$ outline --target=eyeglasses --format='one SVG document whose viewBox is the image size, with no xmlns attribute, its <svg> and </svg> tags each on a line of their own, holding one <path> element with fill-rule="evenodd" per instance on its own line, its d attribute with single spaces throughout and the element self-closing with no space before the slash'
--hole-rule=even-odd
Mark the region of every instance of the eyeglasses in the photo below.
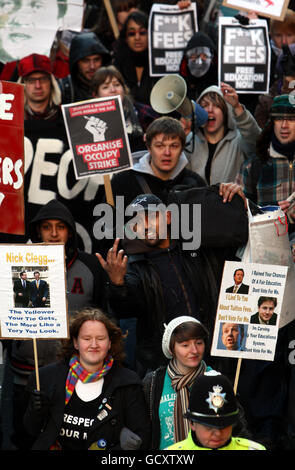
<svg viewBox="0 0 295 470">
<path fill-rule="evenodd" d="M 140 31 L 130 30 L 132 31 L 127 31 L 126 36 L 129 37 L 133 37 L 137 35 L 138 33 L 141 36 L 146 36 L 147 34 L 147 30 L 138 30 Z"/>
<path fill-rule="evenodd" d="M 295 116 L 290 116 L 286 115 L 282 116 L 283 115 L 279 116 L 274 116 L 273 119 L 275 121 L 282 121 L 287 120 L 285 121 L 295 122 Z"/>
<path fill-rule="evenodd" d="M 50 80 L 50 78 L 46 76 L 42 76 L 40 77 L 36 77 L 36 78 L 31 77 L 27 78 L 24 80 L 25 84 L 33 85 L 34 84 L 38 81 L 42 84 L 48 83 Z"/>
</svg>

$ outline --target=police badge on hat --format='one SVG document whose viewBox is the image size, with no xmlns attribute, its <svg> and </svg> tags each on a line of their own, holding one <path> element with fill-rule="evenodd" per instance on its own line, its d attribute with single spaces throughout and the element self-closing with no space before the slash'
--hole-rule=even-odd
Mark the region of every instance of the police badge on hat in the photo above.
<svg viewBox="0 0 295 470">
<path fill-rule="evenodd" d="M 227 400 L 225 399 L 226 393 L 221 393 L 221 392 L 223 388 L 219 385 L 214 385 L 213 388 L 213 392 L 209 392 L 209 396 L 206 400 L 206 401 L 209 405 L 209 409 L 213 409 L 218 414 L 218 410 L 223 407 L 226 402 L 227 404 Z"/>
</svg>

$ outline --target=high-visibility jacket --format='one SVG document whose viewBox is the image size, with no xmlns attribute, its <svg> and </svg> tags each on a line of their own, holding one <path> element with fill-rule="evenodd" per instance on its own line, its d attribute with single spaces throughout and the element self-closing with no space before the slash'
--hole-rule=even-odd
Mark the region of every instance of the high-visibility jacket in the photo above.
<svg viewBox="0 0 295 470">
<path fill-rule="evenodd" d="M 217 449 L 220 450 L 266 450 L 264 446 L 256 442 L 252 441 L 248 439 L 236 437 L 232 437 L 230 442 L 223 447 Z M 187 438 L 184 440 L 170 446 L 165 450 L 211 450 L 213 449 L 203 447 L 196 445 L 193 439 L 190 431 Z"/>
</svg>

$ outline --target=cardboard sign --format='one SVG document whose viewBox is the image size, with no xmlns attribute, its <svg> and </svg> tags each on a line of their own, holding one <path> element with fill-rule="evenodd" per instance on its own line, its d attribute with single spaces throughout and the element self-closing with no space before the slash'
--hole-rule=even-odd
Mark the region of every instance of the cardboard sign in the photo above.
<svg viewBox="0 0 295 470">
<path fill-rule="evenodd" d="M 0 61 L 4 63 L 20 59 L 30 54 L 35 53 L 49 56 L 56 32 L 59 30 L 70 30 L 81 31 L 83 12 L 83 0 L 78 0 L 67 2 L 57 0 L 32 2 L 31 0 L 11 1 L 7 1 L 1 2 L 0 15 L 1 19 L 0 40 Z"/>
<path fill-rule="evenodd" d="M 68 137 L 69 144 L 74 156 L 74 165 L 76 177 L 78 179 L 100 174 L 108 174 L 117 172 L 128 169 L 132 166 L 132 160 L 120 95 L 108 98 L 102 98 L 64 105 L 62 105 L 62 110 Z"/>
<path fill-rule="evenodd" d="M 224 82 L 229 84 L 239 93 L 268 93 L 269 88 L 270 66 L 270 48 L 268 34 L 268 29 L 266 20 L 252 20 L 249 25 L 243 26 L 234 18 L 221 17 L 219 20 L 219 82 Z"/>
<path fill-rule="evenodd" d="M 250 263 L 232 262 L 226 261 L 225 263 L 219 298 L 211 351 L 211 355 L 242 358 L 274 361 L 281 309 L 288 267 L 282 266 Z M 239 289 L 235 292 L 236 279 L 239 281 Z"/>
<path fill-rule="evenodd" d="M 17 84 L 10 82 L 1 81 L 0 84 L 0 203 L 1 209 L 0 232 L 21 235 L 25 233 L 24 220 L 24 92 L 23 85 Z"/>
<path fill-rule="evenodd" d="M 153 4 L 149 18 L 149 68 L 151 76 L 162 76 L 171 73 L 178 73 L 180 64 L 184 50 L 189 40 L 198 29 L 196 9 L 195 3 L 192 3 L 187 9 L 180 9 L 177 5 L 173 6 L 161 4 Z"/>
<path fill-rule="evenodd" d="M 247 11 L 252 11 L 256 12 L 259 16 L 263 16 L 273 18 L 278 20 L 283 21 L 284 19 L 289 2 L 289 0 L 224 0 L 222 5 L 240 10 Z"/>
<path fill-rule="evenodd" d="M 1 338 L 12 339 L 55 339 L 68 338 L 68 329 L 66 295 L 65 256 L 63 244 L 42 244 L 8 245 L 2 244 L 0 248 L 1 275 L 0 292 L 1 301 L 0 312 Z M 26 272 L 25 280 L 21 273 Z"/>
</svg>

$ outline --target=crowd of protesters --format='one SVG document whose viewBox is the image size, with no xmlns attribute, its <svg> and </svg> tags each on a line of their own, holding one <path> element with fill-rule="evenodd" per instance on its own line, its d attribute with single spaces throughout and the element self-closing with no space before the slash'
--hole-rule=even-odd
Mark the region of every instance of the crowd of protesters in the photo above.
<svg viewBox="0 0 295 470">
<path fill-rule="evenodd" d="M 158 78 L 149 75 L 148 22 L 153 1 L 112 0 L 112 6 L 119 34 L 115 32 L 103 5 L 86 19 L 81 32 L 73 32 L 69 48 L 64 48 L 60 31 L 49 57 L 32 52 L 19 60 L 2 64 L 0 79 L 24 84 L 25 176 L 26 237 L 22 238 L 0 234 L 0 243 L 65 243 L 69 330 L 69 339 L 38 341 L 40 389 L 36 389 L 32 341 L 2 340 L 4 359 L 1 401 L 1 437 L 3 450 L 153 450 L 170 448 L 177 450 L 219 449 L 230 450 L 268 450 L 295 449 L 295 422 L 292 407 L 294 392 L 294 370 L 288 359 L 290 341 L 295 338 L 294 320 L 279 330 L 274 361 L 244 360 L 240 372 L 239 393 L 235 396 L 233 388 L 237 359 L 211 356 L 210 351 L 224 261 L 240 261 L 237 249 L 246 245 L 248 234 L 247 200 L 257 210 L 264 205 L 277 206 L 288 212 L 290 252 L 295 244 L 292 214 L 288 198 L 295 190 L 295 104 L 290 98 L 295 72 L 295 12 L 291 0 L 284 22 L 268 18 L 271 49 L 271 69 L 268 95 L 240 95 L 227 83 L 218 83 L 218 16 L 236 16 L 238 10 L 227 11 L 217 2 L 196 1 L 199 31 L 193 35 L 183 52 L 179 73 L 186 80 L 188 97 L 196 103 L 196 119 L 185 119 L 176 111 L 164 117 L 154 110 L 149 96 Z M 110 178 L 113 196 L 124 196 L 124 205 L 138 210 L 137 230 L 142 238 L 94 240 L 92 231 L 81 229 L 79 215 L 83 213 L 88 225 L 94 227 L 93 209 L 106 198 L 95 178 L 89 179 L 79 194 L 73 170 L 61 184 L 63 165 L 69 169 L 69 152 L 61 104 L 120 95 L 133 161 L 133 167 Z M 184 250 L 181 241 L 172 238 L 170 213 L 161 209 L 150 219 L 151 207 L 168 204 L 171 196 L 179 191 L 209 188 L 228 205 L 235 201 L 235 211 L 240 219 L 238 239 L 216 216 L 216 242 L 191 250 Z M 52 154 L 52 164 L 57 170 L 43 175 L 47 192 L 34 193 L 35 184 L 42 171 L 42 159 L 37 161 L 37 150 Z M 32 288 L 24 270 L 20 268 L 17 297 L 20 306 L 29 305 Z M 180 9 L 188 7 L 192 0 L 157 2 L 177 4 Z M 225 230 L 228 234 L 226 245 L 221 241 Z M 54 139 L 62 146 L 51 147 Z M 167 229 L 162 237 L 162 226 Z"/>
</svg>

